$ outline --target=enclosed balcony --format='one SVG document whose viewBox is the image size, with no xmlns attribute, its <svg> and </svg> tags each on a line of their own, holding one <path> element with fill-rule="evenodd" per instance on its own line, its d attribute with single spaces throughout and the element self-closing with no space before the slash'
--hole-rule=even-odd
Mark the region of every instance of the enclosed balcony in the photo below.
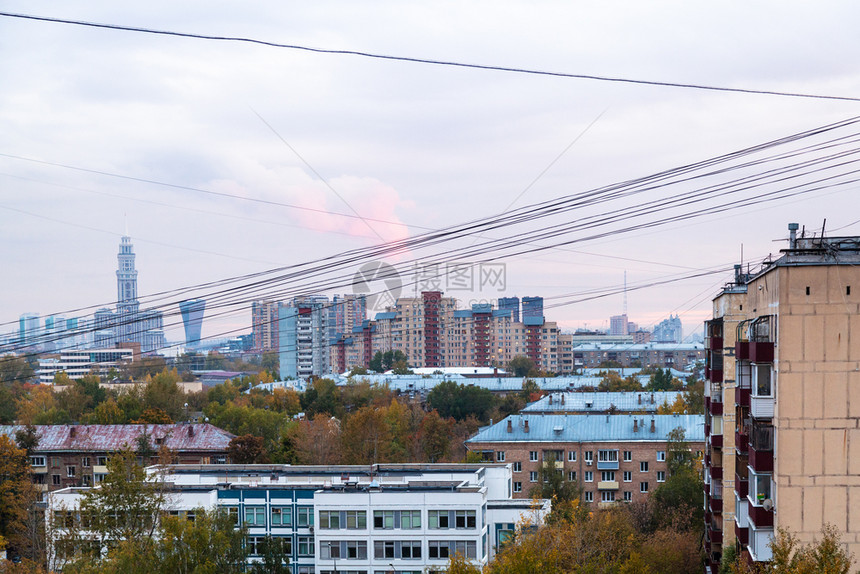
<svg viewBox="0 0 860 574">
<path fill-rule="evenodd" d="M 750 399 L 750 411 L 753 417 L 759 419 L 766 419 L 773 418 L 774 414 L 774 389 L 773 372 L 770 364 L 764 363 L 753 363 L 751 368 L 752 376 L 752 387 Z"/>
<path fill-rule="evenodd" d="M 754 363 L 772 363 L 774 359 L 774 344 L 776 333 L 776 317 L 772 315 L 768 315 L 759 317 L 750 323 L 749 332 L 750 337 L 749 342 L 749 360 Z"/>
<path fill-rule="evenodd" d="M 756 472 L 773 472 L 773 447 L 774 427 L 770 425 L 753 425 L 751 433 L 748 455 L 749 457 L 749 467 Z"/>
<path fill-rule="evenodd" d="M 744 461 L 739 458 L 736 459 L 735 486 L 735 490 L 738 496 L 745 499 L 748 495 L 749 491 L 749 470 Z"/>
</svg>

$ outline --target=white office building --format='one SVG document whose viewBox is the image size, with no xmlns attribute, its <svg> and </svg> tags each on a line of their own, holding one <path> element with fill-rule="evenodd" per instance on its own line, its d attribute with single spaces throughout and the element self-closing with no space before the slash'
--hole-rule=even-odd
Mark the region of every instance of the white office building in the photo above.
<svg viewBox="0 0 860 574">
<path fill-rule="evenodd" d="M 159 478 L 170 483 L 169 512 L 181 514 L 200 508 L 223 508 L 248 528 L 249 563 L 260 559 L 253 555 L 260 541 L 267 536 L 283 538 L 287 544 L 293 574 L 392 574 L 416 574 L 446 568 L 449 557 L 458 552 L 477 565 L 487 565 L 503 542 L 513 535 L 517 525 L 527 521 L 539 525 L 550 511 L 550 501 L 513 500 L 511 464 L 382 464 L 365 466 L 215 465 L 173 465 Z M 51 493 L 48 498 L 48 513 L 60 508 L 75 509 L 84 489 L 68 488 Z"/>
</svg>

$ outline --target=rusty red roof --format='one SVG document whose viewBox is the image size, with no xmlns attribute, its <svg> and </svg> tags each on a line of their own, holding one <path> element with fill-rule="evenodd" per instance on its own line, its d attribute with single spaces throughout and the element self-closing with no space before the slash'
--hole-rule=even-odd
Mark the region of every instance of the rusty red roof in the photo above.
<svg viewBox="0 0 860 574">
<path fill-rule="evenodd" d="M 174 451 L 225 451 L 230 441 L 235 435 L 207 423 L 195 424 L 183 424 L 167 424 L 87 425 L 78 424 L 70 425 L 39 425 L 35 427 L 40 438 L 39 444 L 34 451 L 38 453 L 57 452 L 109 452 L 128 447 L 136 450 L 138 438 L 144 432 L 150 435 L 150 444 L 155 450 L 163 445 Z M 14 441 L 16 431 L 25 429 L 24 425 L 0 425 L 0 434 L 5 434 Z"/>
</svg>

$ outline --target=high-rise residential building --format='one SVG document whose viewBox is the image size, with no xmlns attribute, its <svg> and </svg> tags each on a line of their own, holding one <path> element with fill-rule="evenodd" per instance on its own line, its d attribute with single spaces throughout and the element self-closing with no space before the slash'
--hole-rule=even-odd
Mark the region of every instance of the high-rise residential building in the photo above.
<svg viewBox="0 0 860 574">
<path fill-rule="evenodd" d="M 117 281 L 117 303 L 112 328 L 115 339 L 117 343 L 140 343 L 142 353 L 155 351 L 165 346 L 165 340 L 163 330 L 163 312 L 154 309 L 140 310 L 138 296 L 137 271 L 135 267 L 135 255 L 130 236 L 122 236 L 119 251 L 117 256 L 118 266 L 116 273 Z"/>
<path fill-rule="evenodd" d="M 665 319 L 655 326 L 652 336 L 652 340 L 656 342 L 672 342 L 679 343 L 683 341 L 683 330 L 681 321 L 678 315 L 670 315 L 669 319 Z"/>
<path fill-rule="evenodd" d="M 520 322 L 520 309 L 519 311 L 520 301 L 518 297 L 499 297 L 497 306 L 499 311 L 509 313 L 514 322 Z"/>
<path fill-rule="evenodd" d="M 41 331 L 39 314 L 35 313 L 25 313 L 20 316 L 19 321 L 19 329 L 18 334 L 21 344 L 26 346 L 36 344 Z"/>
<path fill-rule="evenodd" d="M 630 323 L 626 314 L 623 314 L 610 317 L 610 335 L 616 336 L 619 335 L 628 335 Z"/>
<path fill-rule="evenodd" d="M 334 295 L 328 310 L 328 318 L 329 340 L 336 341 L 339 335 L 349 335 L 352 331 L 354 327 L 359 326 L 367 319 L 367 304 L 365 295 L 349 294 L 344 295 Z"/>
<path fill-rule="evenodd" d="M 252 302 L 252 334 L 253 342 L 252 351 L 260 353 L 279 350 L 279 311 L 282 303 L 276 301 L 264 300 Z"/>
<path fill-rule="evenodd" d="M 330 373 L 331 363 L 330 342 L 328 336 L 328 308 L 330 304 L 326 296 L 306 296 L 297 298 L 280 306 L 279 311 L 279 351 L 280 373 L 282 377 L 305 378 L 316 376 L 323 376 Z"/>
<path fill-rule="evenodd" d="M 202 325 L 205 308 L 205 300 L 201 299 L 181 301 L 179 305 L 185 332 L 186 346 L 193 348 L 199 345 L 201 339 Z"/>
<path fill-rule="evenodd" d="M 798 224 L 790 224 L 788 249 L 751 273 L 736 272 L 735 279 L 714 300 L 714 316 L 706 327 L 708 355 L 705 374 L 706 436 L 705 476 L 707 496 L 705 549 L 710 573 L 716 572 L 725 546 L 736 543 L 746 559 L 758 562 L 771 560 L 770 541 L 778 527 L 789 526 L 803 544 L 813 540 L 826 522 L 838 527 L 847 551 L 860 554 L 860 482 L 860 429 L 856 428 L 860 412 L 860 370 L 860 306 L 856 285 L 860 284 L 860 237 L 797 237 Z"/>
<path fill-rule="evenodd" d="M 543 297 L 522 297 L 522 322 L 527 325 L 542 325 L 544 320 Z"/>
</svg>

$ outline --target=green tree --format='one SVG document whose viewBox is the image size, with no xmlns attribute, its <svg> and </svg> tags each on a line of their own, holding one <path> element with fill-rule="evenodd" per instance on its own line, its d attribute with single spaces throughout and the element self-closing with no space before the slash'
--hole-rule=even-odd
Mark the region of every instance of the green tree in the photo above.
<svg viewBox="0 0 860 574">
<path fill-rule="evenodd" d="M 453 417 L 458 420 L 462 420 L 472 415 L 482 421 L 486 421 L 490 410 L 495 406 L 495 398 L 490 390 L 475 386 L 458 384 L 452 381 L 443 381 L 434 387 L 427 396 L 427 403 L 431 409 L 436 409 L 443 418 Z"/>
<path fill-rule="evenodd" d="M 518 355 L 510 360 L 507 366 L 507 371 L 517 377 L 524 377 L 528 376 L 535 371 L 537 371 L 537 368 L 533 360 L 524 355 Z"/>
<path fill-rule="evenodd" d="M 261 369 L 270 373 L 277 379 L 279 379 L 280 358 L 277 351 L 269 351 L 264 353 L 261 358 Z"/>
<path fill-rule="evenodd" d="M 27 424 L 23 429 L 18 429 L 15 433 L 15 441 L 18 447 L 24 450 L 26 455 L 29 457 L 38 445 L 41 438 L 35 426 Z"/>
<path fill-rule="evenodd" d="M 261 561 L 254 563 L 247 571 L 253 574 L 291 574 L 292 570 L 289 566 L 289 556 L 286 545 L 283 538 L 267 536 L 259 543 L 258 552 L 261 556 Z"/>
<path fill-rule="evenodd" d="M 310 416 L 320 413 L 326 413 L 333 416 L 338 416 L 342 407 L 337 388 L 335 382 L 330 379 L 317 379 L 312 383 L 302 395 L 301 400 L 302 405 L 306 414 Z"/>
<path fill-rule="evenodd" d="M 31 382 L 35 377 L 35 371 L 28 361 L 23 357 L 10 354 L 0 356 L 0 384 L 25 383 Z"/>
</svg>

